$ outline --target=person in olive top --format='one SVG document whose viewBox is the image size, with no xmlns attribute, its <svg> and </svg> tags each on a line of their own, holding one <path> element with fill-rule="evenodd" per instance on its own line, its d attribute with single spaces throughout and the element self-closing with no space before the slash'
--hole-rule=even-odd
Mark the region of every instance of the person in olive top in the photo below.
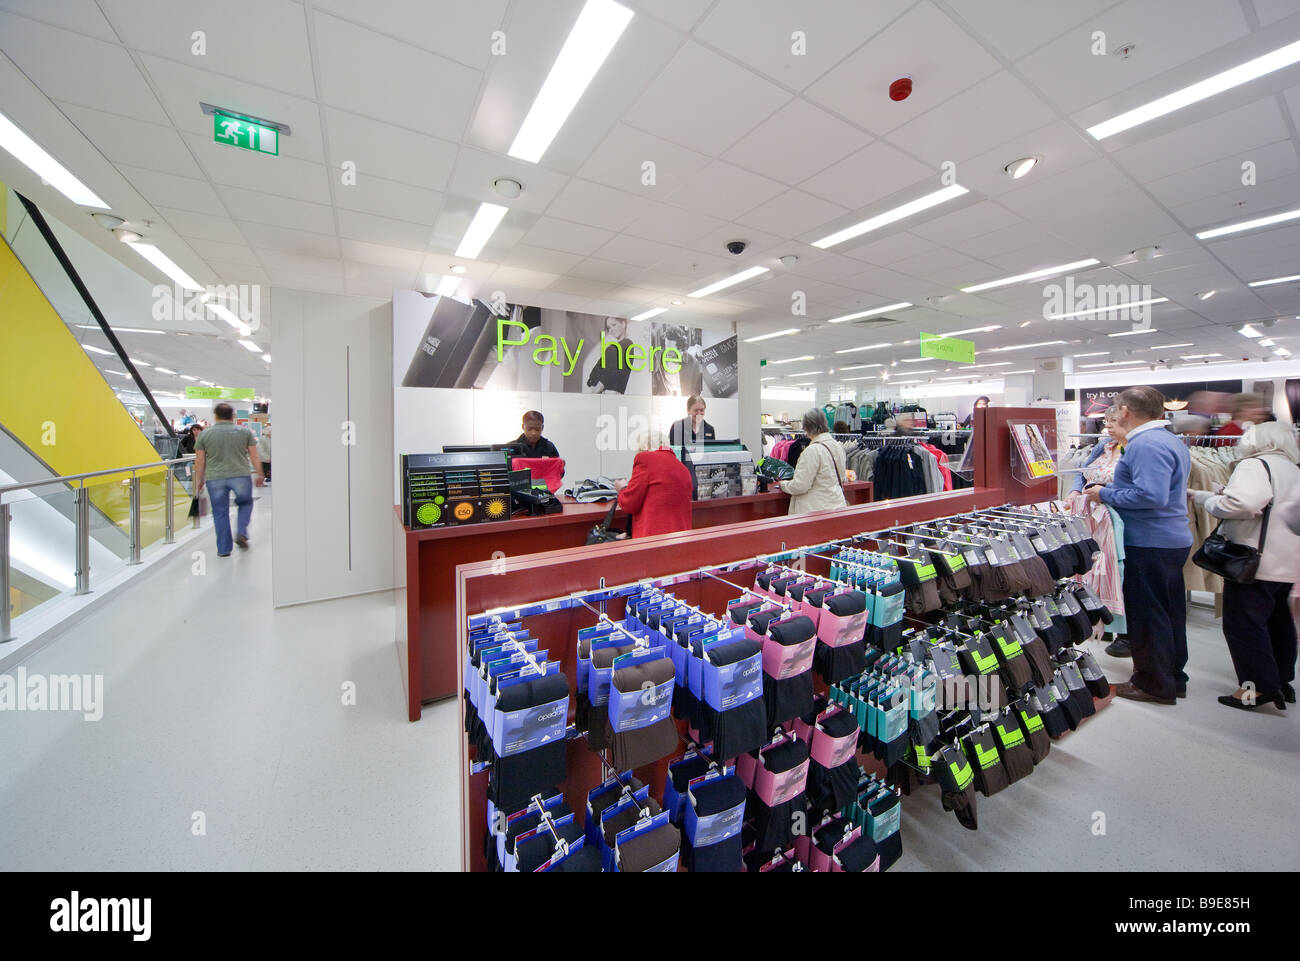
<svg viewBox="0 0 1300 961">
<path fill-rule="evenodd" d="M 255 439 L 247 428 L 237 426 L 233 423 L 234 409 L 227 403 L 219 403 L 214 407 L 215 423 L 200 434 L 195 444 L 196 493 L 206 484 L 211 503 L 219 557 L 228 557 L 233 549 L 229 518 L 229 495 L 234 494 L 237 509 L 237 529 L 234 541 L 242 550 L 248 547 L 247 533 L 253 505 L 252 485 L 263 486 L 263 476 Z"/>
<path fill-rule="evenodd" d="M 542 432 L 544 428 L 544 417 L 539 411 L 531 410 L 524 413 L 522 419 L 523 433 L 512 443 L 518 445 L 521 450 L 520 457 L 531 458 L 552 457 L 556 458 L 560 456 L 556 447 L 552 442 L 542 436 Z"/>
</svg>

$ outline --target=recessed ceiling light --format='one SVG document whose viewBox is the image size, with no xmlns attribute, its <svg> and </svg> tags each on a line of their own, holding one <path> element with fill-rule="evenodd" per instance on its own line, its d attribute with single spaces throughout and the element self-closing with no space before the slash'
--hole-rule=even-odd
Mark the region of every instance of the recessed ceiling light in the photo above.
<svg viewBox="0 0 1300 961">
<path fill-rule="evenodd" d="M 239 341 L 239 344 L 249 351 L 261 354 L 263 349 L 251 340 L 244 339 Z"/>
<path fill-rule="evenodd" d="M 157 372 L 169 375 L 176 375 L 176 371 L 164 367 L 158 366 L 154 368 Z"/>
<path fill-rule="evenodd" d="M 666 312 L 668 308 L 658 307 L 646 311 L 630 318 L 633 321 L 640 321 L 652 318 Z"/>
<path fill-rule="evenodd" d="M 797 263 L 799 259 L 797 255 L 786 255 L 779 258 L 779 261 L 783 266 L 790 267 Z"/>
<path fill-rule="evenodd" d="M 455 274 L 460 275 L 467 272 L 467 269 L 464 265 L 454 264 L 450 266 L 450 271 Z"/>
<path fill-rule="evenodd" d="M 1241 334 L 1249 338 L 1258 338 L 1263 336 L 1262 333 L 1249 324 L 1245 324 L 1237 331 Z"/>
<path fill-rule="evenodd" d="M 1023 329 L 1031 325 L 1031 321 L 1027 321 L 1021 322 L 1018 326 Z"/>
<path fill-rule="evenodd" d="M 1300 61 L 1300 40 L 1285 46 L 1142 105 L 1086 129 L 1095 139 L 1100 140 L 1170 113 Z"/>
<path fill-rule="evenodd" d="M 1132 308 L 1169 302 L 1167 297 L 1158 297 L 1149 299 L 1102 306 L 1090 309 L 1061 314 L 1052 314 L 1045 318 L 1049 320 L 1067 319 L 1098 314 L 1111 313 Z"/>
<path fill-rule="evenodd" d="M 1107 337 L 1113 337 L 1136 336 L 1153 334 L 1159 331 L 1156 329 L 1153 328 L 1149 329 L 1124 331 L 1108 334 Z"/>
<path fill-rule="evenodd" d="M 1096 259 L 1087 259 L 1065 264 L 1053 266 L 1017 275 L 962 288 L 962 292 L 973 293 L 1047 277 L 1053 275 L 1096 265 L 1101 262 Z"/>
<path fill-rule="evenodd" d="M 753 337 L 745 338 L 744 342 L 750 343 L 762 341 L 778 337 L 794 334 L 799 332 L 800 328 L 789 328 Z"/>
<path fill-rule="evenodd" d="M 264 353 L 262 356 L 263 361 L 267 363 L 271 363 L 271 355 L 268 353 Z"/>
<path fill-rule="evenodd" d="M 676 306 L 681 306 L 684 302 L 680 300 L 670 300 L 671 305 Z"/>
<path fill-rule="evenodd" d="M 1275 341 L 1269 338 L 1265 338 L 1258 341 L 1258 345 L 1262 347 L 1271 347 L 1275 346 Z"/>
<path fill-rule="evenodd" d="M 461 277 L 449 274 L 443 275 L 434 291 L 435 295 L 448 297 L 453 296 L 461 282 Z"/>
<path fill-rule="evenodd" d="M 0 145 L 47 183 L 73 202 L 82 206 L 106 209 L 110 207 L 92 191 L 4 115 L 0 113 Z"/>
<path fill-rule="evenodd" d="M 1253 287 L 1258 287 L 1267 286 L 1294 281 L 1300 280 L 1300 274 L 1292 275 L 1251 282 L 1248 286 Z"/>
<path fill-rule="evenodd" d="M 110 231 L 126 223 L 124 219 L 113 214 L 100 212 L 90 214 L 98 225 Z"/>
<path fill-rule="evenodd" d="M 755 266 L 730 276 L 712 284 L 689 293 L 688 296 L 695 298 L 705 297 L 759 275 L 768 272 L 768 268 L 760 266 Z"/>
<path fill-rule="evenodd" d="M 1287 348 L 1283 347 L 1277 347 L 1274 351 L 1274 355 L 1286 358 L 1291 357 L 1291 352 Z"/>
<path fill-rule="evenodd" d="M 534 163 L 539 161 L 621 36 L 633 16 L 632 10 L 610 0 L 587 0 L 541 88 L 508 152 L 510 156 Z"/>
<path fill-rule="evenodd" d="M 125 228 L 115 228 L 112 232 L 115 237 L 120 241 L 126 243 L 132 243 L 140 241 L 142 237 L 141 233 Z"/>
<path fill-rule="evenodd" d="M 897 303 L 841 316 L 828 320 L 828 323 L 836 324 L 858 319 L 877 315 L 891 311 L 903 309 L 913 306 L 910 302 L 900 302 Z"/>
<path fill-rule="evenodd" d="M 523 188 L 521 183 L 515 180 L 508 178 L 500 178 L 492 182 L 492 186 L 496 192 L 502 196 L 510 199 L 514 199 L 520 196 Z"/>
<path fill-rule="evenodd" d="M 1067 343 L 1065 340 L 1052 340 L 1049 341 L 993 348 L 988 348 L 986 352 L 1004 352 L 1041 347 L 1059 345 Z"/>
<path fill-rule="evenodd" d="M 953 184 L 851 226 L 813 242 L 812 246 L 824 249 L 834 246 L 968 193 L 968 189 L 957 184 Z"/>
<path fill-rule="evenodd" d="M 1209 230 L 1202 231 L 1195 234 L 1198 239 L 1211 239 L 1221 236 L 1290 221 L 1300 218 L 1300 209 L 1293 210 L 1227 225 Z M 1250 284 L 1255 287 L 1260 284 Z"/>
<path fill-rule="evenodd" d="M 1026 157 L 1014 161 L 1004 166 L 1004 171 L 1013 179 L 1019 179 L 1027 174 L 1036 166 L 1039 161 L 1038 157 Z"/>
<path fill-rule="evenodd" d="M 769 361 L 769 366 L 778 365 L 788 363 L 804 361 L 815 359 L 815 355 L 803 355 L 803 356 L 773 361 Z"/>
<path fill-rule="evenodd" d="M 1085 365 L 1080 365 L 1081 369 L 1089 369 L 1113 366 L 1138 365 L 1148 365 L 1152 362 L 1145 360 L 1136 360 L 1134 361 L 1113 361 L 1105 363 L 1101 363 Z"/>
<path fill-rule="evenodd" d="M 1207 291 L 1195 294 L 1197 298 L 1203 301 L 1209 300 L 1216 294 L 1217 290 L 1215 288 Z"/>
<path fill-rule="evenodd" d="M 874 349 L 882 349 L 892 347 L 892 343 L 877 343 L 875 344 L 864 345 L 856 347 L 838 350 L 835 351 L 836 354 L 843 354 Z"/>
<path fill-rule="evenodd" d="M 509 208 L 486 202 L 482 202 L 455 252 L 455 256 L 470 259 L 476 259 L 507 212 Z"/>
<path fill-rule="evenodd" d="M 131 242 L 129 246 L 184 289 L 191 291 L 202 291 L 203 287 L 158 248 L 154 245 L 137 242 Z"/>
</svg>

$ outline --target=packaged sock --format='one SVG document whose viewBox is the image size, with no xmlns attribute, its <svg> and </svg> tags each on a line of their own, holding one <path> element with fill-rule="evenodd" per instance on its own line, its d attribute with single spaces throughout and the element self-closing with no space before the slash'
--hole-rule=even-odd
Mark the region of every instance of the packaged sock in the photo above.
<svg viewBox="0 0 1300 961">
<path fill-rule="evenodd" d="M 1037 766 L 1050 752 L 1050 737 L 1040 714 L 1033 702 L 1032 698 L 1027 696 L 1016 702 L 1013 706 L 1016 717 L 1020 724 L 1030 750 L 1032 762 Z"/>
<path fill-rule="evenodd" d="M 813 702 L 813 688 L 812 667 L 817 642 L 815 625 L 810 617 L 800 615 L 769 626 L 767 636 L 763 638 L 763 697 L 768 725 L 791 720 L 811 711 Z"/>
<path fill-rule="evenodd" d="M 735 705 L 718 711 L 719 703 L 708 703 L 707 696 L 710 683 L 706 677 L 706 699 L 702 704 L 702 711 L 712 717 L 713 737 L 713 756 L 722 762 L 761 746 L 767 739 L 769 728 L 762 695 L 761 649 L 758 643 L 747 638 L 713 645 L 706 649 L 706 671 L 716 670 L 719 686 L 716 692 L 721 704 Z"/>
</svg>

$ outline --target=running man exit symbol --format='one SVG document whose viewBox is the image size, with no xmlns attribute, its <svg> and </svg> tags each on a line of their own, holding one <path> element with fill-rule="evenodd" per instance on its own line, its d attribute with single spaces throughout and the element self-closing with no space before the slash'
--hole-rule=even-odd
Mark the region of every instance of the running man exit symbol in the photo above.
<svg viewBox="0 0 1300 961">
<path fill-rule="evenodd" d="M 278 133 L 275 128 L 244 119 L 214 112 L 214 142 L 225 144 L 272 155 L 278 155 Z"/>
</svg>

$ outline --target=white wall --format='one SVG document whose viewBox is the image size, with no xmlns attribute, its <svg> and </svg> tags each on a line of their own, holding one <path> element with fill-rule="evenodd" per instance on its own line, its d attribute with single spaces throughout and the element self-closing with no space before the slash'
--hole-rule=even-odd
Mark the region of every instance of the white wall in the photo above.
<svg viewBox="0 0 1300 961">
<path fill-rule="evenodd" d="M 275 413 L 273 598 L 276 606 L 326 599 L 392 587 L 394 527 L 392 489 L 392 331 L 390 302 L 274 288 L 271 292 L 274 409 Z M 354 425 L 352 446 L 344 443 L 346 421 Z"/>
</svg>

